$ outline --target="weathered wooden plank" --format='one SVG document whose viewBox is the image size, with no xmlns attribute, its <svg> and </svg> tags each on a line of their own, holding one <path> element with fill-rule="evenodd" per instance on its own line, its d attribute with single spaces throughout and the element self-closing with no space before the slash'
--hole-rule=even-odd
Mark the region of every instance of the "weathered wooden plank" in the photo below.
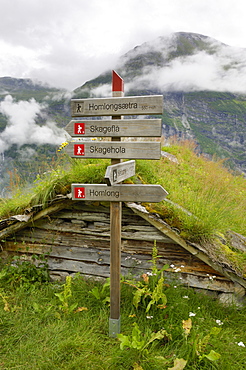
<svg viewBox="0 0 246 370">
<path fill-rule="evenodd" d="M 73 272 L 79 272 L 86 275 L 108 277 L 109 275 L 110 255 L 110 251 L 92 249 L 78 248 L 54 248 L 50 251 L 48 247 L 42 247 L 35 245 L 30 245 L 28 253 L 42 254 L 49 253 L 48 263 L 50 271 Z M 167 282 L 177 280 L 181 283 L 180 278 L 182 275 L 182 284 L 201 289 L 208 289 L 211 291 L 230 292 L 234 292 L 238 289 L 233 282 L 221 276 L 217 275 L 213 269 L 207 269 L 207 265 L 199 265 L 191 266 L 187 265 L 183 266 L 177 265 L 175 269 L 169 268 L 165 273 L 165 278 Z M 134 275 L 138 276 L 151 270 L 150 256 L 142 255 L 131 255 L 126 253 L 122 253 L 121 266 L 122 274 L 126 276 L 130 272 Z M 158 263 L 158 268 L 169 262 L 161 258 Z M 7 250 L 16 250 L 16 245 L 12 243 Z M 23 244 L 20 248 L 25 252 Z M 181 272 L 176 272 L 178 270 Z"/>
<path fill-rule="evenodd" d="M 93 200 L 116 201 L 134 201 L 132 200 L 143 202 L 159 202 L 163 200 L 168 194 L 166 190 L 160 185 L 147 185 L 139 184 L 141 185 L 131 184 L 123 184 L 111 186 L 108 186 L 104 184 L 72 184 L 72 199 L 84 201 L 85 200 Z"/>
<path fill-rule="evenodd" d="M 41 218 L 49 215 L 65 207 L 66 203 L 68 203 L 72 201 L 70 200 L 63 200 L 62 202 L 58 202 L 54 204 L 53 204 L 47 208 L 42 210 L 36 214 L 27 222 L 18 222 L 0 231 L 0 239 L 4 239 L 5 238 L 9 235 L 11 235 L 19 231 L 28 226 L 37 220 L 41 219 Z"/>
<path fill-rule="evenodd" d="M 109 159 L 113 158 L 122 159 L 160 159 L 161 155 L 161 146 L 160 142 L 151 141 L 141 142 L 142 141 L 136 142 L 123 142 L 97 141 L 72 141 L 63 149 L 70 157 L 75 158 L 96 158 Z"/>
<path fill-rule="evenodd" d="M 85 235 L 90 235 L 99 237 L 99 239 L 102 237 L 110 237 L 110 227 L 106 224 L 105 226 L 101 225 L 98 228 L 94 223 L 88 226 L 90 227 L 81 226 L 80 224 L 69 222 L 56 222 L 54 219 L 52 222 L 44 221 L 36 222 L 34 226 L 38 229 L 43 229 L 46 235 L 47 230 L 57 233 L 72 233 L 71 238 L 73 238 L 75 233 L 80 234 L 82 238 Z M 123 239 L 142 240 L 153 242 L 154 240 L 159 241 L 166 243 L 173 243 L 173 241 L 169 238 L 164 235 L 158 230 L 152 226 L 137 226 L 125 227 L 123 226 L 121 234 Z M 32 232 L 32 238 L 35 238 L 36 231 L 34 229 Z M 49 235 L 53 241 L 54 235 L 53 233 Z M 47 238 L 49 234 L 47 234 L 46 237 Z"/>
<path fill-rule="evenodd" d="M 129 161 L 123 162 L 109 166 L 107 168 L 105 175 L 105 179 L 108 185 L 113 185 L 121 182 L 135 175 L 135 160 L 131 160 Z"/>
<path fill-rule="evenodd" d="M 109 218 L 110 220 L 109 212 L 109 208 L 103 208 L 97 205 L 93 207 L 93 212 L 89 211 L 88 207 L 83 204 L 89 202 L 79 202 L 81 201 L 72 203 L 76 203 L 76 207 L 74 207 L 74 212 L 69 209 L 63 211 L 57 212 L 54 216 L 54 218 L 52 214 L 50 217 L 51 219 L 55 218 L 56 219 L 74 219 L 92 222 L 104 222 L 109 224 Z M 150 224 L 142 218 L 134 214 L 130 209 L 125 209 L 123 206 L 122 217 L 122 225 L 142 225 L 149 226 Z M 96 210 L 101 211 L 103 212 L 96 212 Z M 78 211 L 81 210 L 81 212 Z"/>
<path fill-rule="evenodd" d="M 163 114 L 163 95 L 150 95 L 148 96 L 135 96 L 119 97 L 107 98 L 85 99 L 71 99 L 71 117 L 82 117 L 105 116 L 135 115 L 158 114 Z"/>
<path fill-rule="evenodd" d="M 95 221 L 106 222 L 110 223 L 110 217 L 108 213 L 96 212 L 77 212 L 65 211 L 61 211 L 55 215 L 55 218 L 74 219 L 93 222 Z"/>
<path fill-rule="evenodd" d="M 161 119 L 127 119 L 121 120 L 115 119 L 117 120 L 73 120 L 64 128 L 71 137 L 141 137 L 161 137 Z"/>
<path fill-rule="evenodd" d="M 190 253 L 197 256 L 199 259 L 207 264 L 222 275 L 223 275 L 234 282 L 239 284 L 245 288 L 246 288 L 246 280 L 242 277 L 236 274 L 232 270 L 226 269 L 222 266 L 214 261 L 205 253 L 200 249 L 195 247 L 195 246 L 188 243 L 183 239 L 176 233 L 163 221 L 157 218 L 153 215 L 151 215 L 147 212 L 143 212 L 137 207 L 130 207 L 134 212 L 142 217 L 147 220 L 158 229 L 165 234 L 175 241 Z"/>
</svg>

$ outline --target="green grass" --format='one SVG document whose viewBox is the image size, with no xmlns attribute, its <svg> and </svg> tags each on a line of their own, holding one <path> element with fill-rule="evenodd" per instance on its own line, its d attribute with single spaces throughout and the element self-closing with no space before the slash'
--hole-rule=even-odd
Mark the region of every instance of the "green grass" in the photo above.
<svg viewBox="0 0 246 370">
<path fill-rule="evenodd" d="M 228 258 L 237 270 L 245 274 L 246 270 L 246 261 L 245 254 L 232 248 L 226 236 L 227 231 L 230 230 L 246 236 L 246 180 L 241 176 L 234 175 L 224 166 L 224 162 L 216 159 L 212 161 L 196 154 L 194 144 L 189 141 L 175 142 L 170 146 L 162 148 L 176 157 L 178 164 L 164 158 L 158 161 L 148 160 L 136 160 L 136 175 L 129 180 L 135 182 L 140 179 L 143 183 L 160 184 L 167 190 L 169 194 L 166 200 L 156 204 L 146 204 L 148 211 L 158 212 L 165 222 L 179 232 L 181 237 L 193 242 L 214 242 L 218 235 L 224 239 L 223 245 L 217 243 L 217 253 L 224 255 Z M 18 213 L 22 213 L 24 209 L 42 203 L 44 207 L 58 194 L 67 195 L 71 190 L 71 183 L 105 183 L 104 176 L 110 160 L 84 159 L 72 159 L 62 155 L 56 164 L 54 161 L 44 175 L 38 176 L 31 188 L 23 190 L 19 189 L 12 198 L 0 200 L 1 204 L 0 211 L 0 219 L 5 218 Z"/>
<path fill-rule="evenodd" d="M 165 309 L 158 309 L 156 305 L 151 307 L 147 317 L 144 306 L 140 304 L 137 310 L 133 305 L 132 301 L 134 288 L 122 283 L 121 296 L 121 333 L 131 338 L 134 322 L 138 325 L 143 340 L 151 333 L 155 333 L 164 328 L 170 337 L 154 341 L 147 347 L 147 351 L 141 351 L 130 346 L 120 350 L 120 341 L 116 338 L 110 338 L 108 334 L 109 309 L 108 305 L 97 299 L 89 292 L 94 288 L 103 289 L 100 283 L 77 276 L 72 280 L 71 293 L 68 301 L 69 305 L 75 304 L 77 308 L 68 314 L 62 311 L 59 300 L 55 294 L 63 291 L 64 285 L 55 283 L 29 284 L 25 279 L 25 284 L 12 286 L 1 281 L 0 289 L 0 369 L 12 369 L 43 370 L 62 369 L 121 370 L 125 369 L 161 370 L 173 367 L 175 358 L 183 359 L 187 361 L 185 369 L 214 369 L 233 370 L 243 369 L 245 362 L 245 348 L 237 344 L 241 342 L 246 343 L 246 327 L 245 320 L 246 308 L 239 310 L 235 307 L 224 307 L 210 297 L 199 294 L 190 289 L 179 286 L 165 286 L 164 291 L 167 297 L 167 304 Z M 212 350 L 221 355 L 218 361 L 212 362 L 205 358 L 199 361 L 199 355 L 208 354 Z M 196 315 L 191 317 L 192 327 L 189 334 L 185 337 L 182 320 L 189 320 L 190 311 Z M 207 337 L 213 327 L 222 330 L 216 335 Z M 199 342 L 204 344 L 204 348 L 198 346 Z M 220 319 L 221 326 L 215 321 Z"/>
</svg>

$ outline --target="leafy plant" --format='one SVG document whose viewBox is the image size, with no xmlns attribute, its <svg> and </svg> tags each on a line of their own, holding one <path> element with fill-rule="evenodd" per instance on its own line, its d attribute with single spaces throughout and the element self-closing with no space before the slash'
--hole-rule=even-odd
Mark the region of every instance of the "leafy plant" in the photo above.
<svg viewBox="0 0 246 370">
<path fill-rule="evenodd" d="M 141 332 L 137 323 L 134 323 L 131 335 L 118 334 L 117 336 L 120 342 L 120 349 L 124 349 L 125 347 L 135 349 L 141 353 L 144 354 L 148 354 L 148 348 L 150 344 L 156 340 L 160 340 L 164 338 L 168 339 L 172 339 L 171 335 L 167 333 L 168 332 L 164 329 L 159 330 L 161 331 L 155 332 L 149 332 L 148 330 L 144 333 Z"/>
<path fill-rule="evenodd" d="M 9 263 L 5 264 L 0 272 L 0 281 L 4 282 L 8 284 L 12 287 L 24 286 L 31 289 L 34 283 L 44 283 L 49 281 L 49 274 L 48 265 L 47 261 L 44 256 L 32 255 L 30 260 L 24 259 L 24 256 L 14 256 L 12 260 L 11 259 Z"/>
<path fill-rule="evenodd" d="M 65 284 L 63 284 L 63 291 L 60 293 L 55 293 L 55 297 L 56 295 L 60 301 L 59 309 L 65 314 L 69 314 L 71 313 L 77 308 L 78 304 L 77 302 L 75 303 L 70 303 L 72 296 L 72 290 L 71 286 L 72 284 L 72 277 L 67 275 Z"/>
<path fill-rule="evenodd" d="M 142 281 L 131 281 L 127 280 L 123 282 L 130 285 L 136 289 L 133 293 L 133 304 L 137 310 L 141 301 L 144 305 L 147 300 L 147 305 L 145 310 L 147 314 L 152 306 L 156 305 L 160 308 L 165 308 L 167 301 L 166 295 L 163 290 L 164 288 L 164 278 L 163 273 L 168 267 L 168 265 L 164 265 L 162 269 L 158 270 L 157 265 L 158 253 L 157 248 L 155 242 L 152 251 L 152 258 L 151 260 L 152 264 L 151 268 L 151 272 L 142 275 Z"/>
<path fill-rule="evenodd" d="M 183 332 L 184 330 L 184 335 L 188 345 L 191 346 L 192 350 L 192 356 L 193 358 L 198 357 L 199 362 L 200 362 L 205 359 L 206 359 L 213 362 L 219 360 L 221 356 L 221 355 L 213 350 L 209 350 L 211 351 L 209 353 L 205 353 L 207 348 L 209 344 L 209 342 L 212 336 L 216 336 L 221 332 L 221 328 L 215 327 L 212 328 L 208 334 L 202 336 L 200 333 L 196 335 L 191 335 L 192 323 L 191 317 L 187 320 L 183 320 L 182 322 Z M 189 342 L 188 339 L 189 335 L 191 337 Z"/>
<path fill-rule="evenodd" d="M 109 289 L 110 284 L 110 280 L 109 277 L 103 285 L 101 289 L 101 286 L 100 289 L 97 285 L 92 288 L 89 292 L 89 294 L 93 296 L 99 301 L 103 303 L 103 304 L 108 303 L 110 302 Z"/>
</svg>

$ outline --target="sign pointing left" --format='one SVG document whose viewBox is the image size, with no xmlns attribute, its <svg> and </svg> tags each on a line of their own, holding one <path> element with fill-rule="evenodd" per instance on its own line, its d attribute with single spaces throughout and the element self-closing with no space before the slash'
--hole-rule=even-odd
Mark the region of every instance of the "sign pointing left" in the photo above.
<svg viewBox="0 0 246 370">
<path fill-rule="evenodd" d="M 114 165 L 108 166 L 106 171 L 105 178 L 108 185 L 113 185 L 122 181 L 126 180 L 126 179 L 135 175 L 135 160 L 129 160 L 131 161 L 122 162 Z"/>
</svg>

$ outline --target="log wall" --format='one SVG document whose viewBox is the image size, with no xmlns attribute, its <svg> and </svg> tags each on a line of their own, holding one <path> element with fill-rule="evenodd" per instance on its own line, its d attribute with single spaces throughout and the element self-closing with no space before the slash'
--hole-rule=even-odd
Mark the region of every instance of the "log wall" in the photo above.
<svg viewBox="0 0 246 370">
<path fill-rule="evenodd" d="M 95 204 L 88 202 L 73 202 L 66 204 L 64 209 L 38 220 L 5 240 L 4 247 L 5 253 L 23 253 L 27 256 L 33 253 L 47 255 L 52 277 L 57 279 L 66 275 L 78 272 L 82 274 L 97 277 L 109 277 L 110 271 L 110 221 L 109 206 L 105 204 Z M 124 206 L 122 214 L 122 252 L 121 256 L 122 274 L 138 276 L 150 270 L 152 249 L 155 241 L 158 249 L 158 264 L 161 268 L 165 263 L 170 266 L 166 273 L 167 280 L 173 279 L 178 283 L 182 283 L 196 288 L 208 290 L 212 292 L 232 294 L 237 293 L 241 296 L 245 294 L 244 289 L 238 284 L 234 283 L 204 262 L 186 250 L 176 241 L 170 238 L 147 221 L 132 211 L 132 209 Z"/>
</svg>

